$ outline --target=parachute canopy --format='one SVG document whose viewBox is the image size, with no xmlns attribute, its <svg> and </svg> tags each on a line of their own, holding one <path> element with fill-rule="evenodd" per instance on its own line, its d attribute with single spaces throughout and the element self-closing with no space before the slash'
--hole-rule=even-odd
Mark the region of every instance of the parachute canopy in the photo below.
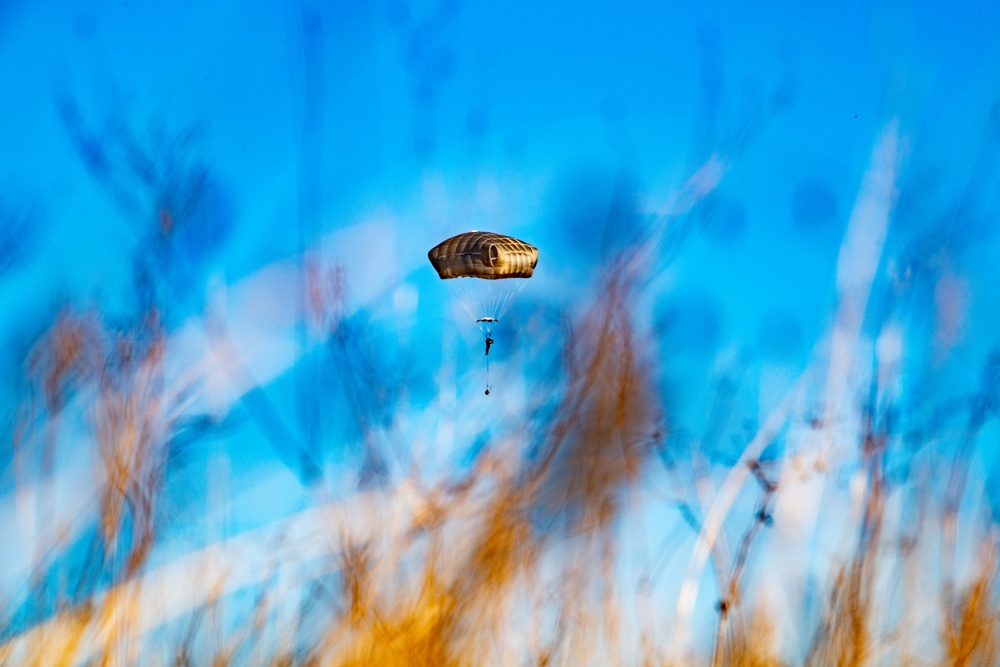
<svg viewBox="0 0 1000 667">
<path fill-rule="evenodd" d="M 537 248 L 515 238 L 494 233 L 473 231 L 460 234 L 443 241 L 428 252 L 428 258 L 442 279 L 467 277 L 493 280 L 511 278 L 530 278 L 538 260 L 538 252 Z"/>
</svg>

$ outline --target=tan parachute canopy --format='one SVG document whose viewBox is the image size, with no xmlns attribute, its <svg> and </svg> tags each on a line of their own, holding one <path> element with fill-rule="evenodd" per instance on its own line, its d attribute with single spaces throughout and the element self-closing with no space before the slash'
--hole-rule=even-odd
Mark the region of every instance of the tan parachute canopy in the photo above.
<svg viewBox="0 0 1000 667">
<path fill-rule="evenodd" d="M 442 279 L 469 277 L 493 280 L 511 278 L 530 278 L 538 260 L 538 252 L 537 248 L 515 238 L 494 233 L 473 231 L 460 234 L 443 241 L 428 252 L 428 258 Z"/>
</svg>

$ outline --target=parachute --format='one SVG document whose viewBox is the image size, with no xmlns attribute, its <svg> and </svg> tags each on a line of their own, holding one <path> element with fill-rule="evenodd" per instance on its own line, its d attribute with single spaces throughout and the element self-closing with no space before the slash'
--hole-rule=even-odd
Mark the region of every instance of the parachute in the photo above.
<svg viewBox="0 0 1000 667">
<path fill-rule="evenodd" d="M 442 242 L 428 252 L 428 257 L 441 279 L 450 281 L 453 285 L 461 303 L 473 320 L 483 325 L 483 332 L 488 339 L 492 323 L 497 323 L 509 307 L 513 299 L 524 285 L 523 280 L 531 277 L 538 260 L 538 248 L 514 238 L 494 233 L 474 231 L 457 235 Z"/>
<path fill-rule="evenodd" d="M 493 342 L 492 327 L 499 322 L 524 284 L 524 280 L 531 277 L 538 260 L 538 248 L 515 238 L 490 232 L 471 231 L 454 236 L 440 243 L 428 252 L 428 258 L 440 277 L 451 286 L 459 302 L 474 321 L 479 324 L 486 341 L 486 356 Z M 488 382 L 486 394 L 490 393 Z"/>
</svg>

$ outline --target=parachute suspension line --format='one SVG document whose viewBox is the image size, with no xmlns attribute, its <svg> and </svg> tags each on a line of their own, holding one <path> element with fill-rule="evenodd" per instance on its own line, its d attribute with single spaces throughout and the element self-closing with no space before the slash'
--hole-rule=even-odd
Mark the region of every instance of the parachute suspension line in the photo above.
<svg viewBox="0 0 1000 667">
<path fill-rule="evenodd" d="M 497 318 L 498 318 L 502 315 L 503 305 L 506 301 L 506 297 L 512 290 L 508 288 L 503 292 L 498 292 L 496 296 L 495 301 L 493 308 Z"/>
<path fill-rule="evenodd" d="M 502 293 L 505 288 L 504 281 L 496 280 L 492 280 L 485 285 L 483 290 L 479 292 L 480 300 L 478 306 L 480 313 L 479 318 L 490 318 L 495 320 L 499 319 L 499 314 L 498 309 Z"/>
<path fill-rule="evenodd" d="M 489 285 L 464 277 L 459 277 L 448 281 L 452 288 L 457 299 L 465 311 L 474 322 L 490 315 L 489 301 L 484 297 L 490 296 Z"/>
<path fill-rule="evenodd" d="M 461 306 L 473 320 L 477 320 L 482 316 L 476 313 L 478 308 L 476 302 L 475 293 L 467 278 L 461 277 L 447 281 Z"/>
<path fill-rule="evenodd" d="M 473 321 L 488 319 L 499 321 L 509 308 L 521 290 L 525 287 L 526 281 L 520 280 L 499 279 L 495 280 L 475 280 L 470 278 L 460 277 L 448 281 L 450 289 L 457 300 Z"/>
<path fill-rule="evenodd" d="M 510 285 L 508 289 L 502 294 L 502 297 L 497 306 L 496 311 L 497 313 L 495 317 L 499 320 L 506 312 L 512 303 L 514 299 L 524 287 L 526 281 L 518 280 L 515 285 Z"/>
<path fill-rule="evenodd" d="M 490 291 L 489 316 L 497 318 L 497 312 L 498 300 L 500 292 L 500 286 L 496 284 Z M 500 281 L 494 281 L 495 283 Z"/>
<path fill-rule="evenodd" d="M 490 395 L 491 390 L 489 373 L 490 369 L 490 361 L 487 355 L 486 362 L 486 384 L 485 395 Z"/>
</svg>

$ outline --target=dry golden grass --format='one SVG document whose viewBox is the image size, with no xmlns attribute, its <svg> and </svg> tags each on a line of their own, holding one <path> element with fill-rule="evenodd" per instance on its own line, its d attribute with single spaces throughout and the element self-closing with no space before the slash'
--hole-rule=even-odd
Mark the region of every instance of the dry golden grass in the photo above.
<svg viewBox="0 0 1000 667">
<path fill-rule="evenodd" d="M 758 605 L 750 612 L 746 629 L 737 633 L 730 639 L 724 664 L 734 667 L 781 667 L 786 664 L 777 657 L 775 648 L 776 642 L 774 621 L 766 607 Z"/>
<path fill-rule="evenodd" d="M 968 586 L 952 609 L 945 609 L 943 628 L 944 633 L 945 665 L 984 667 L 997 664 L 1000 657 L 1000 624 L 1000 609 L 997 604 L 995 589 L 997 570 L 997 548 L 996 535 L 991 535 L 981 546 L 974 579 Z"/>
</svg>

